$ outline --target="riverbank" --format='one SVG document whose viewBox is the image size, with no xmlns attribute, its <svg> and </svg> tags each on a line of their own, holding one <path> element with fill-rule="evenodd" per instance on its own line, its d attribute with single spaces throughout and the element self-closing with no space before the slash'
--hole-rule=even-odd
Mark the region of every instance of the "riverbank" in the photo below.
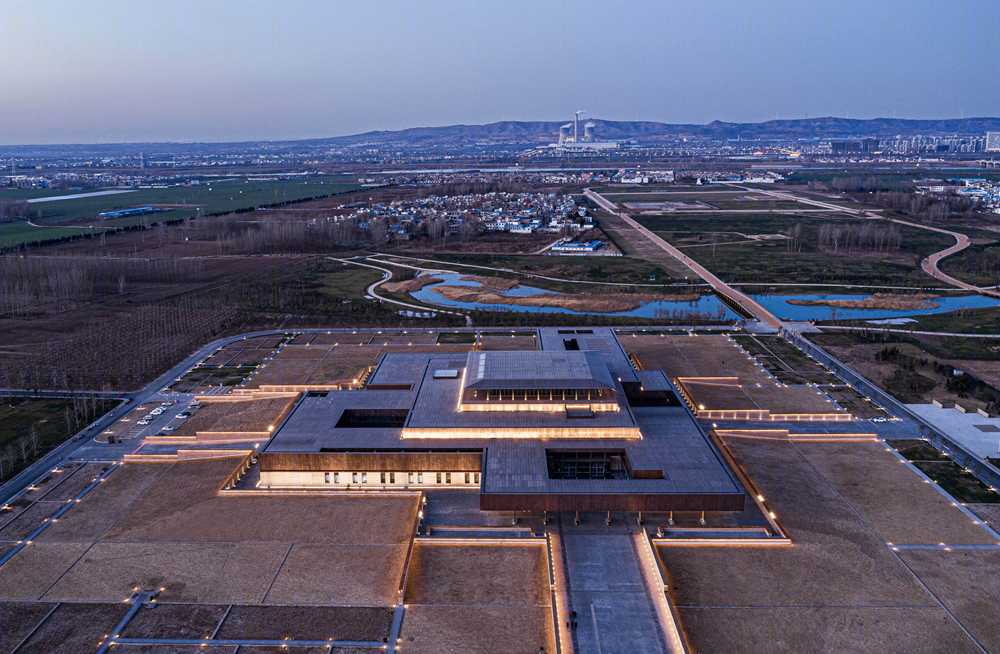
<svg viewBox="0 0 1000 654">
<path fill-rule="evenodd" d="M 411 279 L 399 282 L 389 282 L 381 286 L 385 291 L 393 293 L 398 292 L 407 292 L 418 291 L 425 286 L 442 282 L 443 279 L 430 276 L 419 276 Z"/>
<path fill-rule="evenodd" d="M 509 296 L 491 289 L 457 286 L 438 286 L 430 289 L 451 301 L 483 304 L 556 308 L 574 311 L 600 313 L 612 313 L 632 310 L 642 306 L 644 302 L 658 301 L 681 302 L 696 302 L 701 296 L 697 294 L 679 295 L 626 294 L 573 294 L 539 293 L 521 296 Z"/>
<path fill-rule="evenodd" d="M 502 291 L 507 291 L 517 287 L 519 284 L 517 280 L 498 277 L 490 277 L 475 275 L 464 275 L 459 279 L 462 281 L 467 281 L 479 283 L 482 287 Z"/>
<path fill-rule="evenodd" d="M 812 299 L 790 299 L 785 302 L 790 305 L 811 307 L 820 306 L 844 309 L 913 311 L 929 308 L 940 308 L 940 303 L 932 301 L 941 296 L 933 294 L 911 294 L 905 295 L 879 293 L 868 297 L 857 299 L 828 299 L 824 298 Z"/>
</svg>

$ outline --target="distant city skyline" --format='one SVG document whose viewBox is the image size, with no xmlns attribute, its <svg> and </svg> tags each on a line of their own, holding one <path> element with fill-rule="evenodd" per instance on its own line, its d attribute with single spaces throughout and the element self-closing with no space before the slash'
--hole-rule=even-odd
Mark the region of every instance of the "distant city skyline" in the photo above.
<svg viewBox="0 0 1000 654">
<path fill-rule="evenodd" d="M 331 6 L 288 0 L 250 7 L 230 0 L 126 3 L 60 0 L 41 6 L 22 0 L 11 0 L 0 28 L 0 91 L 0 145 L 57 143 L 278 140 L 331 137 L 372 131 L 517 120 L 568 120 L 576 110 L 589 109 L 583 117 L 675 123 L 746 122 L 826 116 L 935 119 L 1000 115 L 1000 97 L 989 75 L 1000 66 L 1000 16 L 994 0 L 960 0 L 945 7 L 929 0 L 863 0 L 803 3 L 792 0 L 609 3 L 583 2 L 537 5 L 523 0 L 480 6 L 474 3 L 377 1 L 363 5 Z"/>
</svg>

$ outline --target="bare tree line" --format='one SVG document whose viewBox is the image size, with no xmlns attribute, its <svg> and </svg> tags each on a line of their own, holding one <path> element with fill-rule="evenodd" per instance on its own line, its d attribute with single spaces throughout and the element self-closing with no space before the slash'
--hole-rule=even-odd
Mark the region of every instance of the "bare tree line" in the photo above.
<svg viewBox="0 0 1000 654">
<path fill-rule="evenodd" d="M 444 183 L 429 187 L 420 187 L 417 197 L 427 197 L 432 195 L 443 196 L 482 195 L 490 193 L 523 193 L 548 191 L 555 192 L 561 197 L 564 193 L 564 188 L 560 186 L 555 188 L 541 187 L 537 181 L 525 180 L 511 176 L 499 179 L 474 181 L 458 181 Z"/>
<path fill-rule="evenodd" d="M 36 424 L 31 424 L 26 431 L 13 439 L 8 439 L 7 443 L 0 449 L 0 482 L 14 476 L 47 452 L 63 438 L 57 434 L 56 439 L 44 438 Z M 106 403 L 92 394 L 79 394 L 75 393 L 65 400 L 68 405 L 64 407 L 59 423 L 65 426 L 64 438 L 76 433 L 99 416 L 108 408 Z"/>
<path fill-rule="evenodd" d="M 892 224 L 881 226 L 871 221 L 855 224 L 831 224 L 827 223 L 821 226 L 818 233 L 818 249 L 837 253 L 870 252 L 885 254 L 899 249 L 902 239 L 902 234 L 898 227 Z"/>
<path fill-rule="evenodd" d="M 362 247 L 376 247 L 386 244 L 390 237 L 388 220 L 382 217 L 370 219 L 364 226 L 355 218 L 314 218 L 310 220 L 298 215 L 281 213 L 250 221 L 234 214 L 206 221 L 194 221 L 187 228 L 192 238 L 203 241 L 214 242 L 218 255 L 298 254 L 335 252 Z M 444 217 L 422 221 L 412 234 L 419 237 L 425 234 L 440 245 L 452 237 L 464 242 L 472 239 L 479 232 L 475 221 L 467 220 L 459 226 L 457 233 L 452 234 Z"/>
<path fill-rule="evenodd" d="M 29 205 L 26 200 L 16 200 L 8 198 L 0 198 L 0 222 L 7 222 L 27 219 L 30 215 Z"/>
<path fill-rule="evenodd" d="M 841 192 L 867 192 L 867 193 L 895 188 L 900 188 L 899 184 L 887 179 L 874 176 L 853 176 L 849 177 L 833 177 L 830 183 L 830 189 Z"/>
<path fill-rule="evenodd" d="M 60 341 L 49 341 L 38 345 L 30 353 L 0 354 L 0 387 L 30 390 L 125 390 L 137 388 L 193 351 L 230 329 L 241 324 L 246 313 L 235 308 L 198 309 L 187 306 L 168 307 L 146 306 L 120 312 L 111 320 L 93 320 Z"/>
<path fill-rule="evenodd" d="M 924 195 L 911 192 L 897 192 L 889 191 L 876 193 L 876 203 L 879 207 L 899 212 L 924 222 L 946 222 L 958 220 L 967 221 L 977 214 L 978 202 L 972 199 L 955 196 L 936 196 Z"/>
<path fill-rule="evenodd" d="M 194 259 L 156 259 L 85 257 L 12 257 L 0 257 L 0 313 L 22 313 L 31 307 L 52 302 L 74 306 L 91 301 L 96 297 L 123 293 L 132 283 L 152 283 L 179 284 L 197 281 L 202 271 L 202 262 Z"/>
</svg>

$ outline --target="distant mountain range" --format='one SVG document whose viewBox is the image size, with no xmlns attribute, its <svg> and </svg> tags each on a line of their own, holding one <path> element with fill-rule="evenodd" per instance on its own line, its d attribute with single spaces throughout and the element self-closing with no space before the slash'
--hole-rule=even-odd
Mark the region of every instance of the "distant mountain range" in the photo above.
<svg viewBox="0 0 1000 654">
<path fill-rule="evenodd" d="M 747 140 L 816 138 L 823 139 L 867 136 L 884 137 L 923 135 L 982 135 L 989 131 L 1000 131 L 1000 118 L 981 118 L 934 120 L 874 119 L 865 120 L 827 117 L 821 118 L 770 121 L 759 123 L 730 123 L 718 121 L 703 125 L 675 124 L 641 121 L 581 120 L 580 131 L 585 122 L 595 122 L 598 140 L 619 140 L 656 141 L 681 138 L 721 140 L 738 138 Z M 356 135 L 317 140 L 312 142 L 334 145 L 384 145 L 395 144 L 417 146 L 482 142 L 503 143 L 548 143 L 557 141 L 559 127 L 569 121 L 549 122 L 526 122 L 505 121 L 483 125 L 465 125 L 413 128 L 396 131 L 374 131 Z"/>
<path fill-rule="evenodd" d="M 373 131 L 355 135 L 292 141 L 205 143 L 140 143 L 84 145 L 0 146 L 0 157 L 70 156 L 136 156 L 142 151 L 147 157 L 189 154 L 241 154 L 252 150 L 272 153 L 321 151 L 339 147 L 398 147 L 424 149 L 437 146 L 450 147 L 479 144 L 512 145 L 542 145 L 557 141 L 560 126 L 572 121 L 505 121 L 481 125 L 461 125 L 411 128 L 395 131 Z M 580 120 L 581 133 L 585 122 L 595 122 L 597 140 L 635 140 L 642 144 L 653 144 L 681 138 L 719 140 L 731 139 L 754 140 L 788 139 L 913 136 L 982 135 L 989 131 L 1000 131 L 1000 117 L 935 120 L 878 119 L 824 118 L 776 120 L 759 123 L 731 123 L 716 121 L 703 125 L 662 123 L 646 121 L 613 121 L 597 119 Z"/>
</svg>

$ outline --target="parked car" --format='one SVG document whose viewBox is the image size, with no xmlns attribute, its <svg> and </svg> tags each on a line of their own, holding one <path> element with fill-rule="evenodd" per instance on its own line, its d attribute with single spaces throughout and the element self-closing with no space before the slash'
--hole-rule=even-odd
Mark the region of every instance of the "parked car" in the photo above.
<svg viewBox="0 0 1000 654">
<path fill-rule="evenodd" d="M 185 412 L 178 414 L 174 417 L 177 419 L 184 419 L 189 418 L 192 414 Z"/>
<path fill-rule="evenodd" d="M 175 428 L 171 426 L 165 426 L 164 428 L 163 426 L 163 431 L 168 432 L 174 431 Z"/>
<path fill-rule="evenodd" d="M 144 420 L 140 420 L 136 423 L 139 425 L 147 425 L 151 423 L 147 420 L 143 419 Z"/>
</svg>

